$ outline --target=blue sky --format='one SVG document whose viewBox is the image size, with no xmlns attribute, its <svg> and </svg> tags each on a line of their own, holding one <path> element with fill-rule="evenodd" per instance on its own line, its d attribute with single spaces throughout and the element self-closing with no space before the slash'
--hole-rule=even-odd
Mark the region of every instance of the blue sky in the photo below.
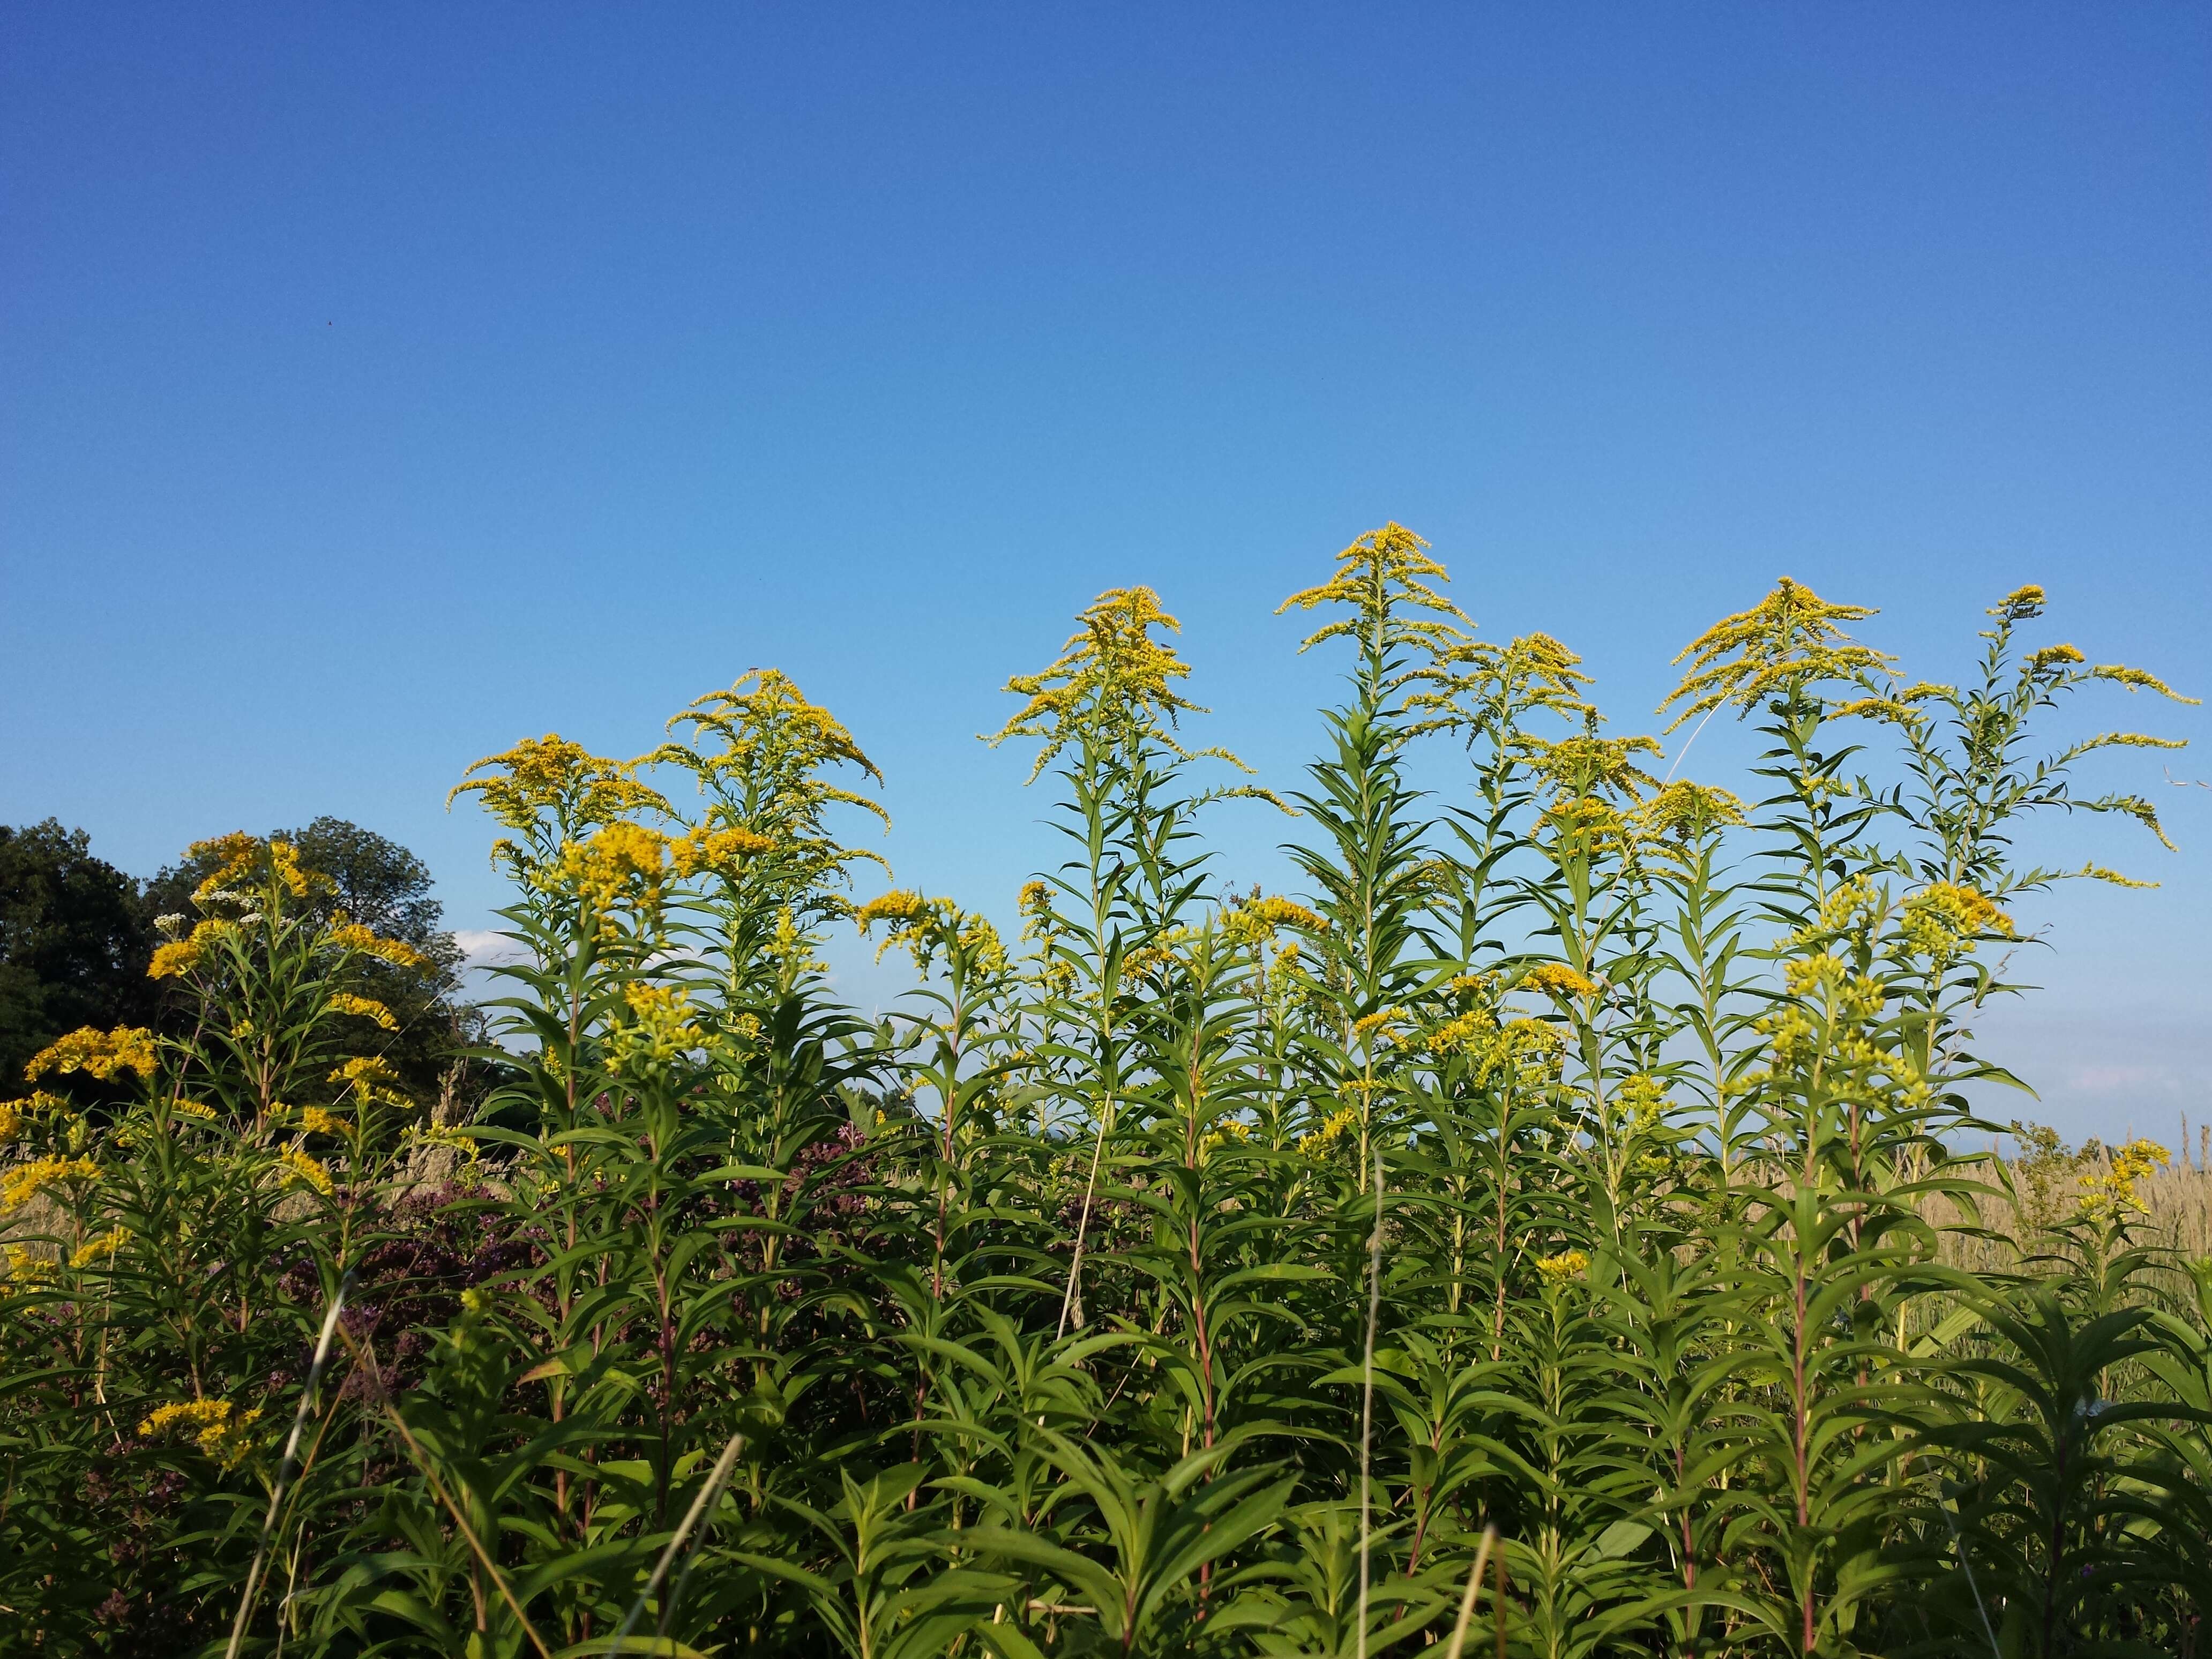
<svg viewBox="0 0 2212 1659">
<path fill-rule="evenodd" d="M 899 878 L 995 910 L 1051 849 L 1023 757 L 974 741 L 1005 717 L 1004 677 L 1042 664 L 1092 593 L 1144 580 L 1183 619 L 1207 737 L 1293 785 L 1338 665 L 1293 654 L 1297 626 L 1269 613 L 1356 533 L 1394 516 L 1429 536 L 1486 634 L 1547 629 L 1586 654 L 1617 730 L 1650 729 L 1679 645 L 1784 574 L 1883 611 L 1864 634 L 1932 678 L 1964 667 L 1982 606 L 2025 580 L 2051 590 L 2050 637 L 2211 690 L 2212 11 L 2189 6 L 91 7 L 17 3 L 0 26 L 0 822 L 58 815 L 141 873 L 198 835 L 340 813 L 398 837 L 430 860 L 455 925 L 482 928 L 498 899 L 482 818 L 441 801 L 476 757 L 548 729 L 629 754 L 690 697 L 772 663 L 841 714 L 887 773 Z M 2167 855 L 2122 824 L 2061 827 L 2047 846 L 2161 878 L 2156 894 L 2069 891 L 2027 914 L 2061 945 L 2033 964 L 2050 993 L 1997 1022 L 1996 1045 L 2044 1090 L 2039 1114 L 2078 1136 L 2212 1116 L 2211 798 L 2136 755 L 2094 775 L 2158 793 L 2182 852 Z M 2112 696 L 2078 717 L 2196 738 L 2174 776 L 2212 777 L 2205 714 Z M 1222 819 L 1226 869 L 1272 880 L 1280 823 Z M 1717 723 L 1689 770 L 1725 781 L 1744 744 Z"/>
</svg>

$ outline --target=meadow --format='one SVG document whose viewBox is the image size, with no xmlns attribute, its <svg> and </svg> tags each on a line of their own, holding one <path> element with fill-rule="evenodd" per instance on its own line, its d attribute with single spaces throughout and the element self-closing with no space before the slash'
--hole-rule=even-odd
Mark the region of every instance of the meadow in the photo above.
<svg viewBox="0 0 2212 1659">
<path fill-rule="evenodd" d="M 2212 1593 L 2212 1182 L 2148 1140 L 2075 1152 L 2022 1127 L 2021 1158 L 1988 1155 L 2002 1062 L 1976 1039 L 2035 896 L 2060 880 L 2130 878 L 2027 860 L 2039 817 L 2089 811 L 2163 839 L 2148 799 L 2077 788 L 2075 764 L 2096 751 L 2177 745 L 2124 730 L 2053 745 L 2039 732 L 2077 698 L 2174 696 L 2156 678 L 2050 640 L 2037 587 L 1998 600 L 1959 685 L 1913 682 L 1850 631 L 1868 612 L 1786 580 L 1686 647 L 1668 729 L 1747 720 L 1764 753 L 1733 790 L 1674 775 L 1652 738 L 1607 736 L 1577 655 L 1550 635 L 1480 639 L 1419 538 L 1389 524 L 1285 602 L 1346 675 L 1301 787 L 1271 794 L 1200 734 L 1171 619 L 1143 586 L 1101 595 L 1052 662 L 1008 684 L 1019 705 L 995 740 L 1033 752 L 1066 856 L 1020 886 L 1018 938 L 950 899 L 881 884 L 857 841 L 883 782 L 853 734 L 782 673 L 759 670 L 677 714 L 659 747 L 614 760 L 548 735 L 479 763 L 456 790 L 499 821 L 512 952 L 482 1041 L 431 1094 L 386 1061 L 418 951 L 313 902 L 323 878 L 287 842 L 234 834 L 196 848 L 208 875 L 154 957 L 168 1023 L 65 1036 L 0 1110 L 0 1653 L 155 1656 L 1048 1655 L 2168 1655 L 2197 1653 Z M 1226 888 L 1205 840 L 1216 809 L 1279 813 L 1300 892 Z M 819 958 L 832 930 L 913 961 L 921 988 L 879 1020 L 839 1005 Z M 1405 778 L 1416 744 L 1464 757 L 1452 789 L 1423 794 Z"/>
</svg>

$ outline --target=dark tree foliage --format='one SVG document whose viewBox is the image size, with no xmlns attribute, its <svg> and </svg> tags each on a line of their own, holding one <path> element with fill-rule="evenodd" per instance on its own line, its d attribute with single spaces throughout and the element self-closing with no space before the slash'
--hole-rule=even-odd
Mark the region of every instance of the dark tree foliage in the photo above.
<svg viewBox="0 0 2212 1659">
<path fill-rule="evenodd" d="M 154 988 L 145 976 L 154 939 L 151 920 L 132 878 L 90 854 L 87 833 L 49 818 L 25 828 L 0 827 L 0 1082 L 17 1084 L 30 1058 L 62 1034 L 88 1024 L 105 1027 L 144 1023 L 155 1002 Z"/>
</svg>

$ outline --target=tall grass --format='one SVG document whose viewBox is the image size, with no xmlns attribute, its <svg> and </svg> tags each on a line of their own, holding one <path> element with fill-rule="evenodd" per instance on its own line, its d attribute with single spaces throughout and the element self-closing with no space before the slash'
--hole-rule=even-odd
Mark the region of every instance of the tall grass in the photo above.
<svg viewBox="0 0 2212 1659">
<path fill-rule="evenodd" d="M 1375 1655 L 1474 1644 L 1502 1655 L 2194 1652 L 2212 1583 L 2212 1291 L 2203 1177 L 2146 1144 L 1995 1160 L 1966 1090 L 2004 1079 L 1973 1035 L 2022 906 L 2060 878 L 2019 853 L 2038 813 L 2093 811 L 2158 823 L 2142 799 L 2078 793 L 2075 764 L 2126 733 L 2039 750 L 2033 726 L 2075 693 L 2165 687 L 2021 637 L 2044 609 L 2038 589 L 2007 596 L 1959 685 L 1908 683 L 1846 629 L 1868 614 L 1788 582 L 1689 646 L 1675 722 L 1753 721 L 1763 756 L 1733 792 L 1662 769 L 1656 740 L 1607 735 L 1577 657 L 1551 636 L 1481 640 L 1418 537 L 1389 525 L 1291 601 L 1349 671 L 1303 786 L 1271 793 L 1197 735 L 1172 622 L 1146 588 L 1101 596 L 998 737 L 1034 745 L 1065 855 L 1020 889 L 1018 940 L 953 901 L 902 888 L 854 902 L 869 857 L 847 842 L 881 781 L 852 734 L 783 675 L 760 672 L 679 713 L 664 744 L 623 762 L 535 739 L 471 769 L 514 890 L 490 1095 L 427 1114 L 377 1058 L 406 949 L 302 904 L 318 878 L 285 844 L 233 836 L 155 969 L 175 986 L 173 1027 L 76 1035 L 33 1065 L 40 1091 L 6 1109 L 10 1266 L 0 1301 L 0 1651 L 320 1654 Z M 913 959 L 921 987 L 896 1015 L 868 1021 L 835 1000 L 818 952 L 845 926 Z M 1217 812 L 1279 820 L 1305 891 L 1273 896 L 1226 885 L 1203 836 Z M 1464 754 L 1464 781 L 1431 797 L 1406 781 L 1416 744 Z M 136 1091 L 118 1110 L 74 1093 L 80 1077 Z"/>
</svg>

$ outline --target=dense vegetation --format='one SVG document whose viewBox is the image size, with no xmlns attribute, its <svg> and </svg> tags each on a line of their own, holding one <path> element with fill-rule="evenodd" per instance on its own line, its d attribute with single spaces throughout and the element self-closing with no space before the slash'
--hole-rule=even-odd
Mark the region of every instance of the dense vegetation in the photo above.
<svg viewBox="0 0 2212 1659">
<path fill-rule="evenodd" d="M 2020 636 L 2044 608 L 2033 587 L 1999 604 L 1968 680 L 1909 685 L 1844 629 L 1864 615 L 1789 581 L 1689 647 L 1675 721 L 1748 718 L 1767 739 L 1747 798 L 1656 771 L 1656 742 L 1604 736 L 1576 656 L 1551 637 L 1475 638 L 1419 539 L 1394 524 L 1346 549 L 1328 583 L 1291 599 L 1352 671 L 1303 788 L 1278 800 L 1188 731 L 1172 622 L 1143 587 L 1102 596 L 999 738 L 1036 745 L 1067 858 L 1021 890 L 1018 941 L 947 900 L 897 890 L 856 906 L 847 820 L 873 811 L 872 767 L 840 722 L 773 671 L 701 699 L 650 754 L 617 763 L 548 736 L 482 763 L 461 787 L 501 823 L 514 945 L 482 1092 L 428 1090 L 390 1059 L 435 963 L 421 945 L 340 909 L 330 872 L 285 837 L 212 842 L 151 968 L 186 1019 L 76 1031 L 33 1060 L 0 1174 L 12 1234 L 0 1316 L 0 1650 L 61 1654 L 2002 1654 L 2192 1652 L 2212 1594 L 2212 1265 L 2160 1249 L 2142 1206 L 2162 1150 L 2137 1142 L 2035 1195 L 2008 1195 L 1962 1091 L 2003 1077 L 1973 1042 L 2023 902 L 2065 873 L 2022 861 L 2019 836 L 2036 813 L 2087 810 L 2157 821 L 2142 799 L 2074 793 L 2069 769 L 2122 733 L 2038 752 L 2030 723 L 2077 690 L 2160 684 Z M 1284 811 L 1304 897 L 1224 890 L 1200 835 L 1213 811 Z M 817 955 L 830 928 L 853 924 L 922 974 L 905 1012 L 872 1024 L 834 1002 Z M 1464 750 L 1463 782 L 1425 798 L 1403 774 L 1413 744 Z"/>
</svg>

